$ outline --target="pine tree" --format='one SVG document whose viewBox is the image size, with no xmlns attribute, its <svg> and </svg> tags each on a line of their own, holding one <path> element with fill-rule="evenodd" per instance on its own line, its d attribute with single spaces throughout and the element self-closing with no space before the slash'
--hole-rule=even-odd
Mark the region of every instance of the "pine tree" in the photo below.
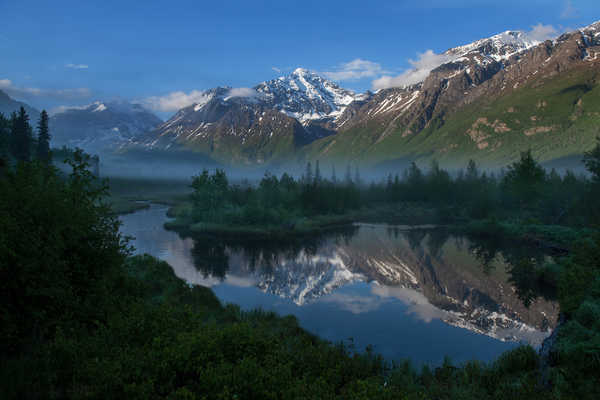
<svg viewBox="0 0 600 400">
<path fill-rule="evenodd" d="M 11 120 L 11 136 L 13 144 L 13 153 L 16 159 L 20 161 L 29 161 L 31 158 L 32 130 L 29 122 L 29 118 L 23 106 L 21 107 L 18 114 L 13 113 Z"/>
<path fill-rule="evenodd" d="M 479 172 L 477 168 L 476 164 L 474 160 L 470 159 L 467 166 L 466 175 L 465 179 L 470 182 L 472 182 L 476 181 L 479 177 Z"/>
<path fill-rule="evenodd" d="M 312 166 L 310 162 L 311 161 L 309 161 L 306 166 L 306 170 L 304 178 L 306 184 L 308 184 L 312 183 L 313 179 Z"/>
<path fill-rule="evenodd" d="M 1 112 L 0 114 L 0 158 L 5 160 L 8 158 L 9 150 L 9 122 L 8 118 L 7 120 Z"/>
<path fill-rule="evenodd" d="M 584 157 L 583 162 L 586 168 L 592 176 L 592 181 L 596 183 L 596 184 L 600 184 L 600 137 L 597 137 L 597 143 L 595 147 L 589 151 L 584 153 Z"/>
<path fill-rule="evenodd" d="M 360 178 L 359 169 L 357 165 L 355 168 L 355 177 L 354 181 L 356 185 L 360 185 L 361 180 Z"/>
<path fill-rule="evenodd" d="M 314 181 L 315 185 L 319 185 L 321 181 L 321 175 L 320 171 L 319 160 L 316 160 L 315 173 Z"/>
<path fill-rule="evenodd" d="M 345 183 L 349 185 L 350 184 L 352 183 L 351 171 L 351 167 L 348 163 L 345 176 Z"/>
<path fill-rule="evenodd" d="M 332 183 L 336 184 L 337 183 L 337 179 L 335 165 L 334 163 L 332 166 L 332 175 L 331 180 L 332 178 Z"/>
<path fill-rule="evenodd" d="M 37 158 L 43 162 L 48 163 L 51 161 L 50 146 L 50 137 L 48 123 L 48 113 L 44 110 L 40 113 L 40 118 L 37 129 L 38 129 L 37 152 Z"/>
</svg>

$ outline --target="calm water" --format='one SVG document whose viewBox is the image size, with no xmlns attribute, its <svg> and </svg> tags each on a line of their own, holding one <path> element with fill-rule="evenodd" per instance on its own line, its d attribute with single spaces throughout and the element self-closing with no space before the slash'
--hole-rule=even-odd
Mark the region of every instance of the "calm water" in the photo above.
<svg viewBox="0 0 600 400">
<path fill-rule="evenodd" d="M 351 343 L 359 350 L 370 344 L 388 359 L 410 358 L 416 363 L 440 363 L 446 354 L 458 362 L 470 359 L 489 361 L 521 342 L 539 345 L 555 324 L 558 309 L 555 303 L 539 298 L 525 308 L 521 291 L 511 284 L 508 259 L 522 257 L 545 257 L 540 254 L 529 254 L 532 248 L 502 249 L 499 243 L 476 243 L 460 237 L 451 236 L 440 230 L 362 224 L 337 232 L 287 243 L 275 242 L 264 243 L 183 238 L 163 228 L 167 207 L 153 204 L 150 209 L 123 216 L 122 233 L 136 237 L 132 243 L 138 253 L 148 253 L 168 262 L 178 276 L 191 283 L 210 286 L 222 302 L 239 304 L 243 309 L 261 308 L 279 313 L 295 315 L 304 328 L 330 341 Z"/>
</svg>

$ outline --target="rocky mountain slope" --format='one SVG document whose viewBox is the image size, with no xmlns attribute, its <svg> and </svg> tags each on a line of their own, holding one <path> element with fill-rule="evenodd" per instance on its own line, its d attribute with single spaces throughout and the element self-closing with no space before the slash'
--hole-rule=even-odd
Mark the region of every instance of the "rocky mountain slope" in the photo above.
<svg viewBox="0 0 600 400">
<path fill-rule="evenodd" d="M 28 114 L 30 118 L 30 122 L 34 125 L 36 124 L 39 118 L 40 111 L 32 107 L 25 103 L 21 102 L 15 100 L 9 96 L 4 92 L 0 90 L 0 112 L 7 118 L 9 118 L 12 112 L 18 112 L 21 106 L 23 106 Z"/>
<path fill-rule="evenodd" d="M 162 122 L 159 118 L 139 105 L 123 102 L 97 102 L 83 107 L 71 108 L 50 117 L 50 129 L 52 136 L 52 146 L 58 147 L 65 145 L 71 147 L 79 147 L 91 153 L 112 152 L 136 140 L 141 135 L 153 129 Z"/>
<path fill-rule="evenodd" d="M 510 31 L 448 50 L 439 56 L 441 65 L 429 72 L 423 80 L 409 86 L 390 88 L 358 95 L 304 69 L 298 69 L 288 76 L 262 83 L 251 89 L 216 88 L 206 92 L 205 101 L 182 109 L 171 119 L 136 142 L 139 146 L 158 149 L 188 149 L 202 153 L 222 162 L 241 165 L 300 163 L 312 159 L 343 163 L 352 162 L 388 168 L 414 160 L 425 162 L 434 158 L 443 164 L 461 166 L 470 158 L 490 166 L 504 165 L 518 157 L 519 151 L 530 148 L 543 162 L 578 155 L 593 146 L 600 122 L 598 108 L 600 89 L 597 77 L 600 72 L 600 21 L 587 27 L 544 42 L 533 40 L 526 32 Z"/>
<path fill-rule="evenodd" d="M 307 70 L 298 68 L 289 75 L 260 84 L 253 88 L 236 89 L 228 88 L 216 88 L 205 92 L 204 101 L 182 109 L 169 120 L 147 135 L 140 143 L 145 146 L 156 149 L 178 149 L 185 148 L 204 153 L 220 161 L 236 164 L 260 164 L 271 161 L 281 161 L 300 148 L 317 139 L 336 133 L 331 127 L 332 123 L 344 110 L 346 106 L 361 97 Z"/>
<path fill-rule="evenodd" d="M 542 162 L 579 153 L 592 147 L 600 119 L 597 109 L 600 90 L 597 77 L 600 72 L 600 21 L 580 30 L 562 35 L 555 40 L 538 43 L 528 40 L 520 32 L 508 32 L 447 51 L 448 62 L 433 70 L 423 82 L 406 88 L 393 88 L 381 90 L 364 103 L 350 105 L 339 119 L 337 134 L 312 145 L 308 156 L 314 158 L 348 158 L 373 163 L 437 158 L 446 164 L 463 163 L 471 157 L 485 164 L 501 165 L 517 157 L 519 152 L 530 147 Z"/>
</svg>

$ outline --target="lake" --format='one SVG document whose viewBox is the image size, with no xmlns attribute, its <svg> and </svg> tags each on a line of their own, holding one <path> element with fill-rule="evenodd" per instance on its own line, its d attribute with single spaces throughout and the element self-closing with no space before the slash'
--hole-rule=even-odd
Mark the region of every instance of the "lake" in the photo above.
<svg viewBox="0 0 600 400">
<path fill-rule="evenodd" d="M 168 207 L 152 204 L 150 208 L 121 216 L 123 234 L 135 237 L 132 241 L 136 253 L 148 253 L 169 263 L 176 275 L 190 283 L 209 286 L 223 303 L 234 303 L 245 309 L 261 308 L 283 315 L 294 314 L 302 327 L 324 339 L 334 342 L 341 341 L 361 351 L 368 345 L 389 360 L 409 358 L 417 365 L 425 363 L 437 365 L 448 355 L 455 363 L 473 359 L 491 361 L 501 353 L 523 343 L 539 346 L 555 325 L 558 313 L 558 303 L 539 297 L 528 298 L 511 273 L 511 261 L 525 257 L 543 260 L 548 257 L 538 249 L 452 235 L 442 229 L 419 227 L 360 224 L 323 234 L 286 241 L 258 241 L 206 238 L 184 238 L 163 228 Z"/>
</svg>

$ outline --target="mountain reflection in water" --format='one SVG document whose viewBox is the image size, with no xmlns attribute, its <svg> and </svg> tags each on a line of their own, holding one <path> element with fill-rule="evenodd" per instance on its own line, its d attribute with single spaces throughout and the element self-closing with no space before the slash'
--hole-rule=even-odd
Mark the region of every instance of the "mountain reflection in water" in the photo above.
<svg viewBox="0 0 600 400">
<path fill-rule="evenodd" d="M 182 239 L 176 233 L 163 230 L 166 208 L 154 205 L 149 209 L 122 217 L 124 234 L 137 236 L 133 244 L 140 253 L 146 252 L 168 261 L 178 276 L 191 283 L 210 286 L 222 300 L 240 304 L 243 308 L 257 306 L 283 313 L 295 313 L 304 327 L 331 340 L 344 340 L 361 329 L 339 327 L 355 317 L 357 325 L 372 324 L 370 334 L 358 342 L 378 343 L 380 352 L 406 340 L 402 335 L 417 337 L 425 331 L 435 340 L 449 341 L 448 331 L 439 327 L 439 323 L 461 328 L 505 342 L 524 342 L 538 346 L 556 323 L 558 308 L 556 303 L 527 288 L 521 289 L 513 283 L 526 279 L 515 279 L 512 265 L 524 258 L 544 261 L 547 257 L 541 251 L 531 248 L 450 235 L 445 230 L 379 225 L 359 224 L 326 234 L 285 241 L 258 241 L 226 240 L 207 237 Z M 455 341 L 461 345 L 446 342 L 443 352 L 460 359 L 472 358 L 491 359 L 507 347 L 488 344 L 477 349 L 475 337 L 469 336 Z M 421 361 L 434 361 L 444 356 L 427 354 Z M 311 310 L 308 326 L 303 323 L 304 310 Z M 463 348 L 471 343 L 474 347 L 468 351 L 477 353 L 467 355 Z M 408 353 L 393 350 L 391 356 Z M 408 333 L 407 326 L 419 327 Z"/>
</svg>

